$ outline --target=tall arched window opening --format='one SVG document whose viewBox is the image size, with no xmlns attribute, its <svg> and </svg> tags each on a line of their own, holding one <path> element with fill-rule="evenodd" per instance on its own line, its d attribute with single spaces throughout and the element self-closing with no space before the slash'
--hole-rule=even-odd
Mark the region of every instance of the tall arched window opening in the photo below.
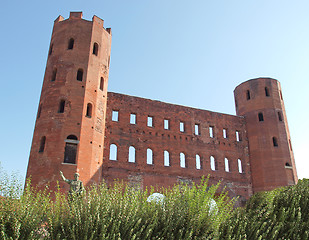
<svg viewBox="0 0 309 240">
<path fill-rule="evenodd" d="M 57 68 L 56 67 L 53 71 L 51 81 L 55 81 L 56 79 L 57 72 Z"/>
<path fill-rule="evenodd" d="M 64 163 L 72 164 L 76 164 L 77 147 L 79 142 L 77 137 L 74 135 L 69 135 L 65 141 L 65 148 L 64 159 Z"/>
<path fill-rule="evenodd" d="M 279 121 L 283 121 L 282 113 L 280 112 L 278 112 L 278 119 Z"/>
<path fill-rule="evenodd" d="M 197 153 L 196 155 L 196 169 L 201 169 L 201 160 L 199 155 Z"/>
<path fill-rule="evenodd" d="M 238 159 L 238 169 L 239 173 L 243 173 L 242 164 L 241 159 Z"/>
<path fill-rule="evenodd" d="M 39 105 L 37 116 L 37 119 L 39 119 L 41 114 L 42 106 L 43 105 Z"/>
<path fill-rule="evenodd" d="M 100 79 L 100 84 L 99 89 L 103 91 L 104 85 L 104 79 L 102 76 Z"/>
<path fill-rule="evenodd" d="M 59 104 L 58 113 L 64 113 L 65 105 L 65 100 L 61 100 Z"/>
<path fill-rule="evenodd" d="M 82 69 L 78 69 L 77 74 L 77 79 L 78 81 L 82 81 L 83 79 L 83 70 Z"/>
<path fill-rule="evenodd" d="M 51 44 L 49 51 L 49 55 L 51 55 L 53 51 L 53 44 Z"/>
<path fill-rule="evenodd" d="M 129 149 L 129 155 L 128 162 L 135 163 L 135 152 L 136 152 L 134 147 L 132 146 L 130 146 Z"/>
<path fill-rule="evenodd" d="M 185 154 L 181 152 L 180 155 L 180 167 L 182 168 L 186 168 Z"/>
<path fill-rule="evenodd" d="M 68 43 L 68 49 L 71 50 L 73 49 L 74 45 L 74 40 L 75 39 L 71 38 Z"/>
<path fill-rule="evenodd" d="M 97 43 L 94 43 L 93 48 L 93 54 L 97 56 L 98 54 L 98 49 L 99 47 Z"/>
<path fill-rule="evenodd" d="M 147 151 L 147 164 L 152 165 L 153 163 L 153 153 L 152 149 L 148 148 Z"/>
<path fill-rule="evenodd" d="M 250 92 L 248 89 L 246 92 L 246 96 L 247 100 L 250 100 L 251 99 Z"/>
<path fill-rule="evenodd" d="M 258 113 L 258 118 L 260 122 L 263 121 L 264 121 L 263 113 Z"/>
<path fill-rule="evenodd" d="M 44 152 L 46 140 L 46 137 L 44 136 L 41 138 L 39 151 L 40 153 Z"/>
<path fill-rule="evenodd" d="M 213 156 L 210 156 L 210 163 L 211 169 L 212 171 L 216 171 L 217 169 L 217 167 L 215 159 Z"/>
<path fill-rule="evenodd" d="M 170 166 L 170 163 L 169 152 L 165 150 L 164 153 L 164 166 Z"/>
<path fill-rule="evenodd" d="M 228 172 L 230 171 L 229 166 L 229 161 L 226 157 L 225 160 L 225 171 Z"/>
<path fill-rule="evenodd" d="M 115 144 L 111 144 L 110 146 L 110 150 L 109 159 L 112 160 L 117 161 L 117 145 Z"/>
<path fill-rule="evenodd" d="M 86 117 L 91 118 L 92 116 L 92 104 L 90 103 L 87 104 Z"/>
<path fill-rule="evenodd" d="M 274 147 L 278 147 L 278 141 L 276 137 L 273 137 L 272 139 L 273 141 L 273 145 Z"/>
<path fill-rule="evenodd" d="M 265 87 L 265 96 L 269 97 L 270 96 L 269 91 L 267 87 Z"/>
</svg>

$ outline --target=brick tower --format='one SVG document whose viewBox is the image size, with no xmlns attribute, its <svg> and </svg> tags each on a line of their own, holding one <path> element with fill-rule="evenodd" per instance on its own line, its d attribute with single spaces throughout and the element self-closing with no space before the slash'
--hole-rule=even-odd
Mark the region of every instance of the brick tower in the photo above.
<svg viewBox="0 0 309 240">
<path fill-rule="evenodd" d="M 91 21 L 83 20 L 81 12 L 71 12 L 68 20 L 60 16 L 55 20 L 50 45 L 35 127 L 27 172 L 27 178 L 31 177 L 33 184 L 41 188 L 47 184 L 54 185 L 60 179 L 58 171 L 62 171 L 67 178 L 72 178 L 75 171 L 80 172 L 80 178 L 86 185 L 92 182 L 99 182 L 101 177 L 105 127 L 105 116 L 107 100 L 107 89 L 111 42 L 111 28 L 103 29 L 103 20 L 95 16 Z"/>
<path fill-rule="evenodd" d="M 253 192 L 270 190 L 282 186 L 293 185 L 297 183 L 297 176 L 288 126 L 280 84 L 277 80 L 269 78 L 260 78 L 247 81 L 237 86 L 234 91 L 237 115 L 245 117 L 247 129 L 247 134 L 249 145 L 250 158 Z"/>
</svg>

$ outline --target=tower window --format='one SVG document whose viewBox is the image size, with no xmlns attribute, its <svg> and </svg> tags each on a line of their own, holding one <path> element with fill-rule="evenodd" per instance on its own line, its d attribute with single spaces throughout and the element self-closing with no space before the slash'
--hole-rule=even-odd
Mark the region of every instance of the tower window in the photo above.
<svg viewBox="0 0 309 240">
<path fill-rule="evenodd" d="M 164 166 L 170 166 L 169 152 L 165 150 L 164 153 Z"/>
<path fill-rule="evenodd" d="M 112 113 L 112 121 L 114 121 L 118 122 L 119 118 L 118 119 L 119 111 L 113 110 Z"/>
<path fill-rule="evenodd" d="M 293 151 L 291 143 L 291 140 L 289 138 L 289 146 L 291 151 Z"/>
<path fill-rule="evenodd" d="M 180 167 L 182 168 L 186 168 L 185 155 L 185 154 L 181 152 L 180 155 Z"/>
<path fill-rule="evenodd" d="M 51 81 L 55 81 L 56 79 L 57 72 L 57 68 L 55 68 L 52 73 L 52 76 Z"/>
<path fill-rule="evenodd" d="M 211 126 L 209 128 L 209 134 L 210 138 L 214 138 L 214 128 L 215 127 Z"/>
<path fill-rule="evenodd" d="M 132 113 L 130 115 L 130 124 L 134 124 L 132 125 L 136 124 L 136 114 Z"/>
<path fill-rule="evenodd" d="M 283 100 L 282 91 L 280 89 L 279 93 L 280 95 L 280 99 Z"/>
<path fill-rule="evenodd" d="M 243 173 L 242 164 L 241 159 L 238 159 L 238 169 L 239 173 Z"/>
<path fill-rule="evenodd" d="M 59 104 L 58 114 L 59 113 L 64 113 L 65 105 L 65 100 L 61 100 Z"/>
<path fill-rule="evenodd" d="M 273 145 L 274 147 L 278 147 L 278 141 L 276 137 L 273 137 L 272 139 L 273 141 Z"/>
<path fill-rule="evenodd" d="M 128 162 L 135 163 L 135 148 L 132 146 L 130 146 L 129 149 L 129 155 Z"/>
<path fill-rule="evenodd" d="M 44 136 L 41 138 L 39 151 L 40 153 L 44 152 L 45 147 L 46 137 Z"/>
<path fill-rule="evenodd" d="M 111 144 L 110 147 L 110 152 L 109 159 L 112 160 L 117 161 L 117 145 L 115 144 Z"/>
<path fill-rule="evenodd" d="M 282 113 L 280 112 L 278 112 L 278 119 L 279 121 L 283 121 Z"/>
<path fill-rule="evenodd" d="M 224 139 L 228 138 L 227 131 L 227 129 L 223 129 L 223 138 L 226 138 Z"/>
<path fill-rule="evenodd" d="M 82 69 L 78 69 L 77 74 L 77 79 L 78 81 L 82 81 L 83 79 L 83 70 Z"/>
<path fill-rule="evenodd" d="M 199 169 L 197 170 L 201 169 L 201 160 L 199 155 L 197 153 L 196 155 L 196 169 Z"/>
<path fill-rule="evenodd" d="M 77 139 L 78 138 L 74 135 L 69 135 L 65 141 L 66 143 L 65 148 L 64 159 L 64 163 L 72 164 L 76 164 L 77 147 L 79 142 Z"/>
<path fill-rule="evenodd" d="M 39 119 L 41 114 L 42 107 L 43 106 L 39 105 L 37 116 L 37 119 Z"/>
<path fill-rule="evenodd" d="M 210 163 L 211 169 L 212 171 L 216 171 L 217 169 L 217 165 L 214 157 L 212 156 L 210 156 Z"/>
<path fill-rule="evenodd" d="M 153 152 L 149 147 L 147 150 L 147 164 L 152 165 L 153 163 Z"/>
<path fill-rule="evenodd" d="M 260 122 L 264 121 L 263 113 L 258 113 L 258 118 Z"/>
<path fill-rule="evenodd" d="M 91 118 L 92 116 L 92 104 L 90 103 L 87 104 L 86 117 L 87 117 Z"/>
<path fill-rule="evenodd" d="M 99 89 L 103 91 L 104 85 L 104 79 L 102 76 L 100 79 L 100 84 Z"/>
<path fill-rule="evenodd" d="M 49 51 L 49 55 L 51 55 L 53 51 L 53 44 L 51 44 Z"/>
<path fill-rule="evenodd" d="M 164 119 L 164 129 L 168 130 L 169 128 L 169 120 L 168 119 Z"/>
<path fill-rule="evenodd" d="M 265 96 L 269 97 L 270 96 L 269 91 L 267 87 L 265 87 Z"/>
<path fill-rule="evenodd" d="M 246 96 L 247 100 L 250 100 L 251 99 L 250 92 L 248 89 L 246 92 Z"/>
<path fill-rule="evenodd" d="M 199 124 L 195 124 L 195 128 L 194 132 L 195 130 L 195 135 L 200 135 L 200 125 Z"/>
<path fill-rule="evenodd" d="M 225 170 L 226 172 L 230 172 L 229 165 L 229 161 L 226 157 L 225 160 Z"/>
<path fill-rule="evenodd" d="M 241 141 L 241 138 L 240 131 L 236 131 L 236 141 L 239 142 Z"/>
<path fill-rule="evenodd" d="M 98 49 L 99 47 L 97 43 L 94 43 L 93 48 L 93 54 L 97 56 L 98 54 Z"/>
<path fill-rule="evenodd" d="M 149 116 L 147 118 L 147 126 L 149 127 L 153 127 L 153 117 Z"/>
<path fill-rule="evenodd" d="M 72 37 L 69 41 L 68 45 L 68 49 L 71 50 L 73 49 L 74 45 L 74 40 Z"/>
<path fill-rule="evenodd" d="M 184 132 L 185 130 L 184 122 L 180 122 L 180 132 Z"/>
</svg>

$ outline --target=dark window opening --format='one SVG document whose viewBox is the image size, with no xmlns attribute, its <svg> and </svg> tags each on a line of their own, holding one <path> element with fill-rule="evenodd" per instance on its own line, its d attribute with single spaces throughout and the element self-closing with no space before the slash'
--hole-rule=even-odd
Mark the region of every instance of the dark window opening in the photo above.
<svg viewBox="0 0 309 240">
<path fill-rule="evenodd" d="M 291 140 L 289 138 L 289 146 L 291 151 L 293 151 L 291 143 Z"/>
<path fill-rule="evenodd" d="M 76 164 L 77 147 L 78 143 L 77 138 L 75 135 L 69 135 L 66 140 L 65 150 L 64 157 L 64 163 L 75 164 Z"/>
<path fill-rule="evenodd" d="M 72 140 L 78 140 L 78 138 L 74 135 L 69 135 L 67 138 L 67 139 Z"/>
<path fill-rule="evenodd" d="M 38 109 L 37 118 L 37 119 L 40 118 L 42 106 L 40 105 Z"/>
<path fill-rule="evenodd" d="M 267 87 L 265 87 L 265 96 L 269 97 L 270 96 L 269 91 Z"/>
<path fill-rule="evenodd" d="M 78 69 L 77 74 L 77 79 L 78 81 L 82 81 L 83 79 L 83 70 L 82 69 Z"/>
<path fill-rule="evenodd" d="M 56 79 L 57 72 L 57 68 L 56 67 L 53 71 L 51 81 L 55 81 Z"/>
<path fill-rule="evenodd" d="M 39 152 L 44 152 L 45 146 L 46 138 L 44 135 L 41 139 L 40 144 Z"/>
<path fill-rule="evenodd" d="M 87 106 L 86 117 L 87 117 L 91 118 L 92 116 L 92 104 L 88 103 Z"/>
<path fill-rule="evenodd" d="M 97 43 L 94 43 L 93 48 L 93 54 L 97 56 L 98 54 L 98 49 L 99 47 Z"/>
<path fill-rule="evenodd" d="M 104 85 L 104 79 L 102 76 L 100 79 L 100 85 L 99 89 L 103 91 Z"/>
<path fill-rule="evenodd" d="M 283 100 L 282 91 L 280 89 L 280 92 L 279 92 L 281 100 Z"/>
<path fill-rule="evenodd" d="M 74 45 L 74 40 L 72 37 L 69 41 L 68 46 L 69 51 L 70 50 L 73 49 Z"/>
<path fill-rule="evenodd" d="M 263 113 L 258 113 L 258 118 L 260 122 L 263 121 L 264 121 Z"/>
<path fill-rule="evenodd" d="M 58 113 L 64 113 L 65 105 L 65 100 L 61 100 L 59 106 Z"/>
<path fill-rule="evenodd" d="M 274 147 L 278 147 L 278 141 L 276 137 L 273 137 L 272 139 L 273 141 L 273 145 Z"/>
<path fill-rule="evenodd" d="M 247 100 L 250 100 L 251 96 L 250 95 L 250 91 L 248 89 L 246 92 L 246 96 Z"/>
<path fill-rule="evenodd" d="M 49 55 L 51 55 L 53 50 L 53 44 L 51 44 L 49 51 Z"/>
<path fill-rule="evenodd" d="M 279 121 L 283 121 L 282 114 L 281 112 L 278 112 L 278 117 Z"/>
<path fill-rule="evenodd" d="M 291 167 L 290 163 L 286 162 L 285 166 L 290 167 Z"/>
</svg>

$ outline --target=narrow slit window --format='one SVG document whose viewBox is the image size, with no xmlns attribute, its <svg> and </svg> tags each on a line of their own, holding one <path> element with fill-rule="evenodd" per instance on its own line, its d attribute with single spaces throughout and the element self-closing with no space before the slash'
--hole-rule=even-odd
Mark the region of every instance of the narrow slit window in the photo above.
<svg viewBox="0 0 309 240">
<path fill-rule="evenodd" d="M 168 130 L 169 128 L 169 120 L 168 119 L 164 119 L 164 129 Z"/>
<path fill-rule="evenodd" d="M 148 165 L 152 165 L 153 163 L 153 152 L 149 147 L 147 150 L 147 163 Z"/>
<path fill-rule="evenodd" d="M 226 157 L 225 160 L 225 170 L 226 172 L 230 172 L 229 165 L 229 161 Z"/>
<path fill-rule="evenodd" d="M 104 85 L 104 79 L 102 76 L 100 79 L 100 84 L 99 89 L 103 91 Z"/>
<path fill-rule="evenodd" d="M 53 44 L 51 44 L 49 51 L 49 55 L 51 55 L 53 51 Z"/>
<path fill-rule="evenodd" d="M 68 45 L 68 49 L 71 50 L 73 49 L 74 45 L 74 40 L 72 37 L 69 41 Z"/>
<path fill-rule="evenodd" d="M 41 138 L 39 151 L 40 153 L 44 152 L 46 140 L 46 137 L 44 136 Z"/>
<path fill-rule="evenodd" d="M 153 117 L 149 116 L 147 118 L 147 126 L 149 127 L 153 127 Z"/>
<path fill-rule="evenodd" d="M 201 169 L 201 160 L 199 155 L 197 153 L 196 155 L 196 169 L 199 169 L 197 170 Z"/>
<path fill-rule="evenodd" d="M 280 112 L 278 112 L 278 120 L 282 122 L 283 120 L 282 113 Z"/>
<path fill-rule="evenodd" d="M 129 150 L 128 162 L 135 163 L 136 159 L 135 161 L 135 154 L 136 150 L 135 149 L 132 145 L 131 147 L 130 145 Z"/>
<path fill-rule="evenodd" d="M 92 104 L 90 103 L 87 104 L 86 117 L 91 118 L 92 116 Z"/>
<path fill-rule="evenodd" d="M 291 151 L 293 151 L 291 141 L 289 138 L 289 146 Z"/>
<path fill-rule="evenodd" d="M 37 119 L 39 119 L 41 114 L 42 107 L 43 106 L 39 105 L 37 116 Z"/>
<path fill-rule="evenodd" d="M 196 135 L 200 135 L 200 125 L 199 124 L 195 124 L 195 130 L 194 128 L 195 134 Z"/>
<path fill-rule="evenodd" d="M 279 93 L 280 95 L 280 99 L 283 100 L 282 91 L 280 89 Z"/>
<path fill-rule="evenodd" d="M 268 97 L 270 96 L 269 91 L 269 90 L 266 86 L 265 89 L 265 96 Z"/>
<path fill-rule="evenodd" d="M 180 167 L 182 168 L 186 168 L 185 154 L 181 152 L 180 155 Z"/>
<path fill-rule="evenodd" d="M 51 80 L 52 82 L 56 80 L 57 70 L 57 68 L 55 68 L 52 73 L 52 77 Z"/>
<path fill-rule="evenodd" d="M 246 92 L 246 96 L 247 100 L 250 100 L 251 99 L 250 92 L 248 89 Z"/>
<path fill-rule="evenodd" d="M 117 161 L 117 145 L 115 144 L 111 144 L 110 146 L 110 150 L 109 159 L 112 160 Z"/>
<path fill-rule="evenodd" d="M 180 122 L 180 132 L 184 132 L 185 130 L 184 122 Z"/>
<path fill-rule="evenodd" d="M 94 43 L 93 48 L 93 54 L 97 56 L 98 54 L 98 49 L 99 47 L 97 43 Z"/>
<path fill-rule="evenodd" d="M 65 100 L 61 100 L 59 104 L 58 114 L 59 113 L 64 113 L 65 105 Z"/>
<path fill-rule="evenodd" d="M 132 125 L 136 124 L 136 114 L 132 113 L 130 115 L 130 124 L 134 124 Z"/>
<path fill-rule="evenodd" d="M 82 69 L 78 69 L 77 74 L 77 79 L 78 81 L 82 81 L 83 79 L 83 70 Z"/>
<path fill-rule="evenodd" d="M 210 156 L 210 163 L 211 169 L 212 171 L 216 171 L 217 170 L 215 158 L 212 156 Z"/>
<path fill-rule="evenodd" d="M 119 120 L 119 111 L 115 110 L 113 110 L 112 113 L 112 121 L 114 121 L 118 122 Z"/>
<path fill-rule="evenodd" d="M 164 153 L 164 166 L 170 166 L 170 163 L 169 152 L 165 150 Z"/>
<path fill-rule="evenodd" d="M 240 131 L 236 131 L 236 141 L 239 142 L 241 141 L 241 138 Z"/>
<path fill-rule="evenodd" d="M 278 147 L 278 141 L 276 137 L 273 137 L 272 139 L 273 141 L 273 145 L 274 147 Z"/>
<path fill-rule="evenodd" d="M 214 138 L 214 128 L 215 127 L 211 126 L 209 128 L 209 134 L 210 138 Z"/>
<path fill-rule="evenodd" d="M 238 169 L 239 173 L 243 173 L 242 164 L 241 159 L 238 159 Z"/>
<path fill-rule="evenodd" d="M 260 122 L 264 121 L 263 113 L 258 113 L 258 118 Z"/>
<path fill-rule="evenodd" d="M 223 138 L 226 138 L 224 139 L 228 138 L 227 131 L 227 129 L 223 129 Z"/>
<path fill-rule="evenodd" d="M 78 138 L 74 135 L 69 135 L 65 141 L 66 145 L 65 143 L 64 163 L 72 164 L 76 164 L 77 147 L 79 142 L 77 139 Z"/>
</svg>

